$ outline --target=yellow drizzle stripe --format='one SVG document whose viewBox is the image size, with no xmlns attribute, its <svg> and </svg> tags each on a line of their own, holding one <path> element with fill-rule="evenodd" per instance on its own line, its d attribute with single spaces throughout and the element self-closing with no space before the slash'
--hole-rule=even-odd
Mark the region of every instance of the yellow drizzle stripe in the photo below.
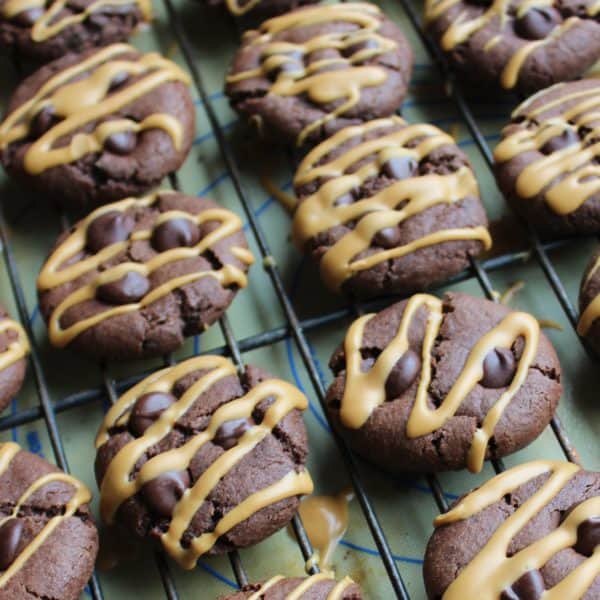
<svg viewBox="0 0 600 600">
<path fill-rule="evenodd" d="M 9 331 L 13 331 L 17 333 L 17 338 L 9 343 L 7 348 L 4 352 L 0 354 L 0 371 L 4 370 L 26 356 L 29 352 L 30 348 L 27 336 L 21 324 L 8 318 L 0 321 L 0 333 L 4 333 Z"/>
</svg>

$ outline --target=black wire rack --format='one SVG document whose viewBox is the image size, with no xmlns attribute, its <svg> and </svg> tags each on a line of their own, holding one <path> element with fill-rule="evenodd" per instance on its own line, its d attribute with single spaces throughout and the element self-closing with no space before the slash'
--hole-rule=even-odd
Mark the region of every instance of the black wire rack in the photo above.
<svg viewBox="0 0 600 600">
<path fill-rule="evenodd" d="M 325 386 L 307 340 L 308 333 L 368 311 L 378 310 L 391 302 L 385 299 L 361 303 L 349 302 L 349 306 L 307 319 L 300 319 L 284 287 L 282 278 L 264 232 L 255 215 L 240 176 L 240 169 L 206 89 L 203 76 L 194 57 L 192 46 L 183 27 L 172 0 L 163 0 L 168 18 L 168 24 L 177 41 L 205 110 L 222 159 L 233 184 L 235 195 L 246 216 L 263 264 L 286 320 L 287 324 L 238 340 L 226 315 L 218 321 L 226 344 L 205 350 L 200 353 L 229 356 L 240 370 L 243 365 L 242 355 L 250 351 L 271 346 L 285 340 L 293 341 L 308 375 L 315 395 L 324 409 Z M 3 209 L 0 206 L 0 236 L 6 267 L 19 316 L 31 343 L 30 364 L 38 399 L 37 405 L 0 418 L 0 432 L 39 420 L 44 420 L 57 465 L 68 473 L 69 467 L 57 421 L 57 415 L 104 399 L 113 404 L 121 393 L 148 375 L 150 371 L 140 373 L 118 380 L 111 377 L 105 364 L 98 365 L 100 384 L 57 399 L 52 398 L 41 353 L 33 332 L 20 271 L 16 262 Z M 532 229 L 526 225 L 528 246 L 525 250 L 503 254 L 487 260 L 471 259 L 470 268 L 445 282 L 445 286 L 475 278 L 486 298 L 497 300 L 489 278 L 490 272 L 520 264 L 532 255 L 547 279 L 572 327 L 576 329 L 578 315 L 549 256 L 550 251 L 570 244 L 570 239 L 543 243 Z M 333 431 L 333 437 L 344 463 L 355 494 L 396 597 L 405 600 L 411 598 L 392 553 L 389 542 L 360 475 L 357 460 L 344 440 Z M 455 77 L 437 48 L 423 32 L 417 13 L 410 0 L 399 0 L 402 8 L 439 71 L 448 93 L 489 169 L 493 171 L 493 156 L 468 101 Z M 309 538 L 297 514 L 291 522 L 301 554 L 310 574 L 318 571 Z M 172 600 L 179 598 L 174 578 L 164 554 L 156 550 L 155 561 L 166 597 Z M 566 459 L 579 464 L 578 455 L 558 417 L 553 418 L 551 428 Z M 449 507 L 438 477 L 432 474 L 426 477 L 438 509 L 443 512 Z M 233 573 L 239 586 L 246 584 L 248 580 L 240 555 L 233 551 L 229 556 Z M 101 600 L 103 595 L 98 579 L 95 574 L 90 581 L 89 590 L 94 600 Z M 178 175 L 173 173 L 169 179 L 173 189 L 180 189 Z M 505 469 L 501 460 L 494 460 L 493 466 L 497 473 Z M 170 355 L 163 358 L 166 365 L 173 364 L 174 360 Z M 63 227 L 68 227 L 68 220 L 62 217 Z"/>
</svg>

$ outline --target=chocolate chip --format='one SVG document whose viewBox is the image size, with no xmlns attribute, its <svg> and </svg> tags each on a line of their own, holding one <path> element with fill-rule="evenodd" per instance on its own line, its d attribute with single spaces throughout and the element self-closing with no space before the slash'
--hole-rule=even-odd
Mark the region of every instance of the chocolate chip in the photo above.
<svg viewBox="0 0 600 600">
<path fill-rule="evenodd" d="M 526 39 L 533 40 L 537 40 L 545 38 L 562 20 L 560 13 L 552 7 L 535 7 L 529 9 L 519 18 L 515 22 L 515 30 L 518 35 Z"/>
<path fill-rule="evenodd" d="M 495 348 L 486 355 L 483 364 L 483 376 L 480 383 L 483 387 L 496 389 L 497 388 L 507 387 L 511 383 L 516 371 L 516 362 L 513 354 L 511 350 L 506 348 Z"/>
<path fill-rule="evenodd" d="M 45 12 L 42 7 L 33 7 L 26 10 L 22 11 L 17 14 L 11 19 L 13 23 L 19 26 L 27 28 L 32 26 L 43 16 Z"/>
<path fill-rule="evenodd" d="M 140 437 L 159 418 L 161 414 L 177 401 L 177 398 L 171 394 L 162 392 L 150 392 L 139 397 L 135 403 L 131 412 L 129 420 L 129 428 L 133 435 Z"/>
<path fill-rule="evenodd" d="M 39 138 L 55 124 L 59 120 L 56 114 L 53 106 L 49 105 L 40 110 L 33 118 L 30 125 L 30 133 L 35 138 Z"/>
<path fill-rule="evenodd" d="M 135 271 L 132 271 L 127 273 L 119 279 L 105 284 L 98 287 L 96 291 L 97 298 L 110 304 L 122 305 L 137 302 L 143 298 L 148 292 L 150 288 L 150 283 L 147 277 Z"/>
<path fill-rule="evenodd" d="M 413 158 L 409 156 L 397 156 L 391 158 L 383 164 L 382 170 L 384 174 L 391 178 L 399 180 L 405 179 L 413 176 L 417 169 L 418 165 L 417 161 Z"/>
<path fill-rule="evenodd" d="M 411 349 L 408 349 L 395 364 L 386 381 L 385 386 L 386 396 L 388 400 L 392 400 L 398 398 L 412 385 L 419 373 L 421 368 L 421 360 L 418 354 Z"/>
<path fill-rule="evenodd" d="M 375 244 L 385 249 L 393 248 L 398 246 L 400 242 L 400 232 L 398 227 L 387 227 L 377 232 L 374 237 L 373 240 Z"/>
<path fill-rule="evenodd" d="M 122 131 L 111 134 L 104 141 L 104 148 L 110 152 L 123 156 L 131 153 L 135 148 L 137 144 L 137 136 L 135 132 L 131 131 Z"/>
<path fill-rule="evenodd" d="M 190 247 L 196 244 L 200 238 L 200 232 L 198 226 L 191 221 L 185 218 L 175 218 L 162 223 L 154 229 L 151 242 L 153 247 L 160 252 L 179 247 Z"/>
<path fill-rule="evenodd" d="M 6 571 L 17 557 L 17 551 L 23 530 L 23 522 L 16 518 L 8 518 L 0 527 L 0 571 Z"/>
<path fill-rule="evenodd" d="M 362 41 L 355 44 L 350 45 L 345 49 L 345 53 L 347 56 L 351 56 L 354 54 L 364 50 L 374 50 L 379 48 L 379 43 L 374 39 L 367 39 Z"/>
<path fill-rule="evenodd" d="M 574 547 L 575 551 L 585 556 L 589 557 L 593 554 L 596 547 L 600 546 L 600 517 L 591 517 L 579 524 L 577 531 L 577 541 Z"/>
<path fill-rule="evenodd" d="M 181 498 L 191 482 L 190 477 L 187 471 L 171 471 L 163 474 L 145 484 L 141 490 L 142 495 L 149 509 L 160 516 L 171 517 L 177 503 Z"/>
<path fill-rule="evenodd" d="M 550 138 L 541 148 L 541 152 L 545 154 L 550 154 L 561 150 L 567 147 L 579 142 L 579 137 L 576 132 L 569 128 L 564 130 L 560 135 Z"/>
<path fill-rule="evenodd" d="M 351 204 L 354 203 L 355 199 L 354 195 L 352 191 L 349 191 L 344 194 L 336 199 L 334 203 L 334 206 L 346 206 Z"/>
<path fill-rule="evenodd" d="M 226 450 L 236 445 L 240 437 L 252 427 L 252 423 L 246 418 L 240 418 L 224 422 L 218 429 L 212 442 Z"/>
<path fill-rule="evenodd" d="M 123 70 L 116 73 L 112 78 L 109 85 L 109 91 L 113 91 L 120 87 L 126 82 L 127 82 L 130 76 L 128 72 Z"/>
<path fill-rule="evenodd" d="M 126 215 L 120 211 L 109 211 L 95 218 L 89 225 L 86 234 L 86 244 L 89 250 L 95 253 L 100 251 L 105 247 L 115 243 L 126 241 L 134 227 L 134 220 L 130 215 Z"/>
<path fill-rule="evenodd" d="M 527 572 L 509 587 L 504 590 L 501 595 L 501 600 L 537 600 L 541 597 L 545 590 L 544 583 L 541 573 L 537 570 L 533 570 Z"/>
</svg>

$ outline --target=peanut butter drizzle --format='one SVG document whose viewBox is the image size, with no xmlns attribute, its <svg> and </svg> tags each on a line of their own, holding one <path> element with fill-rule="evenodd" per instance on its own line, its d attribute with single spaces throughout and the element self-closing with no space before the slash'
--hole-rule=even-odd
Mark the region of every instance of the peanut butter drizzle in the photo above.
<svg viewBox="0 0 600 600">
<path fill-rule="evenodd" d="M 587 306 L 580 316 L 577 327 L 577 331 L 580 336 L 585 336 L 589 331 L 596 319 L 600 317 L 600 294 L 598 294 Z M 600 256 L 599 256 L 590 270 L 584 283 L 584 287 L 588 284 L 590 280 L 600 267 Z"/>
<path fill-rule="evenodd" d="M 361 66 L 357 64 L 384 54 L 398 47 L 395 42 L 377 33 L 381 23 L 381 11 L 374 4 L 349 2 L 305 9 L 270 19 L 263 23 L 258 31 L 251 31 L 246 34 L 252 44 L 263 45 L 261 67 L 228 76 L 227 83 L 233 83 L 257 77 L 267 77 L 270 72 L 287 62 L 294 61 L 288 54 L 300 52 L 304 58 L 312 52 L 327 49 L 344 49 L 365 41 L 375 41 L 378 47 L 356 51 L 350 57 L 318 60 L 293 72 L 280 72 L 269 90 L 269 94 L 284 96 L 294 96 L 305 94 L 312 101 L 321 106 L 344 100 L 338 107 L 304 128 L 297 139 L 297 145 L 301 146 L 312 132 L 351 109 L 360 100 L 362 88 L 382 85 L 388 77 L 384 68 L 375 65 Z M 299 28 L 339 21 L 359 26 L 357 30 L 321 34 L 301 43 L 295 43 L 273 40 L 277 34 Z M 333 64 L 343 67 L 335 70 L 318 71 Z"/>
<path fill-rule="evenodd" d="M 10 20 L 25 11 L 33 9 L 44 9 L 43 13 L 36 21 L 31 30 L 31 39 L 36 42 L 43 42 L 55 36 L 67 28 L 83 22 L 96 12 L 101 12 L 105 9 L 110 9 L 114 7 L 129 6 L 134 5 L 138 7 L 146 21 L 151 21 L 153 14 L 150 0 L 97 0 L 80 12 L 59 17 L 60 13 L 67 7 L 67 0 L 54 0 L 49 3 L 44 0 L 6 0 L 1 12 L 3 17 Z"/>
<path fill-rule="evenodd" d="M 0 520 L 0 526 L 6 521 L 17 516 L 23 504 L 37 491 L 48 484 L 59 481 L 69 484 L 75 488 L 75 492 L 66 505 L 63 513 L 49 519 L 45 526 L 14 560 L 7 570 L 0 574 L 0 590 L 4 587 L 13 576 L 17 573 L 63 521 L 73 516 L 80 507 L 91 500 L 91 494 L 86 486 L 70 475 L 61 472 L 59 473 L 49 473 L 33 482 L 27 490 L 22 494 L 10 515 Z M 21 449 L 18 445 L 12 442 L 0 444 L 0 476 L 7 470 L 11 461 Z"/>
<path fill-rule="evenodd" d="M 374 130 L 407 125 L 402 118 L 395 116 L 388 118 L 375 120 L 359 126 L 345 128 L 312 150 L 300 164 L 294 183 L 298 187 L 321 178 L 330 178 L 315 193 L 300 203 L 294 215 L 292 236 L 300 249 L 314 236 L 333 227 L 353 221 L 357 222 L 355 227 L 334 244 L 321 259 L 320 268 L 325 283 L 334 291 L 339 291 L 345 280 L 359 272 L 391 259 L 401 257 L 422 248 L 454 240 L 479 240 L 487 250 L 491 247 L 491 237 L 484 226 L 438 230 L 401 246 L 381 251 L 360 259 L 353 258 L 368 249 L 378 231 L 388 227 L 393 227 L 438 204 L 451 204 L 478 194 L 478 185 L 470 169 L 465 167 L 447 175 L 431 174 L 399 180 L 368 198 L 346 205 L 335 206 L 338 199 L 377 174 L 385 162 L 394 157 L 405 156 L 419 161 L 437 148 L 455 142 L 451 137 L 433 126 L 425 124 L 409 125 L 397 131 L 355 145 L 334 159 L 322 164 L 322 159 L 337 148 L 356 137 L 363 136 Z M 369 157 L 369 161 L 353 174 L 345 174 L 348 168 Z M 410 148 L 406 145 L 416 139 L 420 140 L 415 147 Z M 404 201 L 402 208 L 395 208 Z"/>
<path fill-rule="evenodd" d="M 250 0 L 244 4 L 239 3 L 237 0 L 226 0 L 226 5 L 230 13 L 236 16 L 241 16 L 245 14 L 254 8 L 259 4 L 261 0 Z"/>
<path fill-rule="evenodd" d="M 4 370 L 26 356 L 29 352 L 30 348 L 27 336 L 21 324 L 8 318 L 0 320 L 0 334 L 10 331 L 17 332 L 17 338 L 9 342 L 6 350 L 0 354 L 0 371 Z"/>
<path fill-rule="evenodd" d="M 286 595 L 285 600 L 300 600 L 303 594 L 319 582 L 333 580 L 333 576 L 323 573 L 318 573 L 305 579 L 290 593 Z M 339 600 L 342 596 L 345 590 L 355 583 L 351 578 L 346 576 L 335 585 L 327 596 L 327 600 Z M 251 595 L 247 600 L 258 600 L 271 588 L 284 579 L 282 575 L 277 575 L 262 584 L 259 590 Z"/>
<path fill-rule="evenodd" d="M 385 383 L 395 364 L 409 348 L 408 334 L 416 313 L 423 307 L 429 312 L 422 349 L 422 368 L 415 399 L 407 424 L 407 437 L 414 438 L 427 435 L 441 428 L 456 412 L 464 400 L 483 377 L 483 363 L 486 355 L 495 348 L 510 348 L 519 337 L 524 337 L 524 348 L 511 384 L 500 396 L 487 414 L 481 426 L 475 432 L 466 464 L 471 472 L 479 472 L 483 465 L 488 444 L 505 409 L 523 384 L 536 354 L 539 340 L 539 324 L 533 316 L 520 312 L 509 313 L 499 324 L 479 339 L 469 353 L 462 371 L 439 407 L 431 409 L 427 393 L 431 380 L 431 351 L 443 320 L 442 301 L 432 295 L 418 294 L 411 297 L 405 308 L 396 334 L 368 371 L 362 372 L 360 350 L 366 325 L 376 314 L 369 314 L 361 317 L 352 324 L 347 334 L 344 345 L 346 360 L 346 383 L 341 405 L 340 417 L 345 426 L 355 429 L 362 427 L 375 409 L 386 401 Z"/>
<path fill-rule="evenodd" d="M 286 382 L 276 379 L 264 380 L 243 396 L 221 406 L 212 416 L 207 428 L 179 447 L 159 454 L 147 461 L 132 479 L 132 473 L 137 462 L 147 450 L 169 434 L 178 420 L 190 409 L 200 395 L 223 378 L 237 375 L 236 367 L 230 360 L 216 356 L 203 356 L 186 361 L 176 366 L 155 373 L 131 389 L 108 412 L 96 439 L 97 448 L 109 439 L 109 429 L 127 424 L 131 409 L 140 395 L 151 392 L 170 392 L 178 380 L 195 371 L 208 371 L 185 392 L 178 401 L 161 414 L 160 418 L 140 437 L 126 444 L 112 460 L 102 481 L 100 509 L 103 520 L 111 525 L 120 504 L 139 492 L 144 484 L 167 472 L 187 469 L 194 456 L 203 445 L 211 441 L 222 424 L 233 419 L 248 418 L 259 403 L 270 397 L 276 399 L 266 412 L 261 424 L 253 426 L 239 439 L 237 444 L 222 454 L 184 494 L 175 507 L 167 532 L 162 535 L 162 542 L 171 556 L 187 569 L 194 569 L 197 559 L 213 547 L 218 538 L 263 508 L 286 498 L 311 493 L 314 487 L 307 470 L 289 472 L 279 481 L 251 495 L 222 517 L 212 532 L 207 532 L 191 540 L 188 547 L 181 546 L 181 539 L 196 513 L 221 479 L 268 435 L 287 414 L 296 409 L 305 410 L 308 402 L 301 392 Z"/>
<path fill-rule="evenodd" d="M 542 99 L 550 90 L 557 90 L 558 85 L 537 94 L 519 107 L 513 114 L 513 118 L 535 119 L 541 124 L 534 129 L 519 129 L 501 141 L 493 153 L 498 163 L 509 161 L 524 152 L 539 150 L 551 139 L 562 134 L 566 130 L 584 126 L 590 129 L 583 139 L 568 146 L 536 160 L 522 170 L 516 181 L 516 191 L 520 198 L 531 198 L 544 191 L 544 199 L 552 211 L 559 215 L 567 215 L 576 210 L 589 198 L 600 191 L 600 165 L 591 162 L 600 155 L 600 141 L 584 146 L 586 142 L 600 136 L 600 87 L 580 90 L 546 102 L 532 110 L 530 106 L 533 101 Z M 563 103 L 568 106 L 560 114 L 551 118 L 544 118 L 544 113 Z"/>
<path fill-rule="evenodd" d="M 88 154 L 100 151 L 109 136 L 119 132 L 137 132 L 157 128 L 169 134 L 176 149 L 181 148 L 185 133 L 179 120 L 168 114 L 157 113 L 149 116 L 140 123 L 124 118 L 101 122 L 89 133 L 82 132 L 72 135 L 75 131 L 114 114 L 164 83 L 171 82 L 181 82 L 189 84 L 189 77 L 174 63 L 155 53 L 143 54 L 133 61 L 122 58 L 131 53 L 138 53 L 137 49 L 125 44 L 116 44 L 101 50 L 79 63 L 59 72 L 48 80 L 33 97 L 8 115 L 0 125 L 0 149 L 27 137 L 35 117 L 44 108 L 51 107 L 63 120 L 54 125 L 30 146 L 24 157 L 24 167 L 29 174 L 37 175 L 52 167 L 73 162 Z M 141 78 L 120 91 L 110 92 L 110 87 L 114 77 L 123 73 Z M 60 139 L 73 135 L 69 145 L 56 147 Z"/>
<path fill-rule="evenodd" d="M 99 273 L 95 279 L 70 293 L 54 310 L 48 322 L 49 336 L 52 344 L 63 348 L 84 331 L 111 317 L 140 310 L 158 300 L 172 291 L 204 277 L 213 277 L 224 287 L 235 285 L 243 289 L 247 284 L 246 274 L 234 265 L 226 265 L 218 270 L 199 271 L 174 278 L 152 289 L 138 302 L 120 305 L 79 321 L 66 328 L 61 327 L 61 319 L 68 309 L 80 303 L 93 299 L 99 286 L 118 280 L 130 272 L 137 272 L 148 277 L 155 271 L 169 263 L 201 255 L 215 243 L 242 229 L 242 222 L 235 213 L 222 208 L 211 208 L 194 215 L 184 211 L 172 210 L 160 214 L 154 223 L 154 227 L 173 219 L 184 218 L 199 225 L 211 221 L 219 221 L 221 225 L 203 238 L 194 247 L 180 247 L 159 253 L 146 263 L 124 262 L 111 267 Z M 87 229 L 96 218 L 108 212 L 118 211 L 123 212 L 135 207 L 150 207 L 169 191 L 161 191 L 142 198 L 130 198 L 104 206 L 94 211 L 77 226 L 75 230 L 59 245 L 44 265 L 38 278 L 37 286 L 40 291 L 48 290 L 75 280 L 122 253 L 131 241 L 148 240 L 152 235 L 152 229 L 136 230 L 131 233 L 129 240 L 112 244 L 85 259 L 65 267 L 61 266 L 85 249 Z M 231 252 L 241 261 L 249 265 L 255 260 L 246 248 L 234 247 Z"/>
<path fill-rule="evenodd" d="M 557 553 L 566 548 L 572 547 L 577 541 L 577 528 L 587 518 L 600 516 L 600 497 L 591 498 L 576 506 L 559 526 L 554 531 L 509 557 L 508 550 L 511 541 L 527 523 L 539 513 L 568 483 L 571 478 L 579 471 L 579 467 L 571 463 L 539 460 L 520 465 L 498 475 L 467 496 L 453 509 L 435 519 L 434 523 L 436 527 L 467 519 L 477 514 L 527 482 L 541 475 L 549 474 L 548 480 L 538 490 L 497 528 L 484 547 L 459 574 L 443 595 L 443 600 L 462 600 L 470 595 L 470 591 L 477 590 L 479 600 L 497 600 L 503 591 L 528 571 L 541 568 Z M 567 598 L 581 598 L 600 574 L 600 545 L 591 556 L 585 560 L 554 586 L 543 593 L 544 600 L 563 600 Z"/>
</svg>

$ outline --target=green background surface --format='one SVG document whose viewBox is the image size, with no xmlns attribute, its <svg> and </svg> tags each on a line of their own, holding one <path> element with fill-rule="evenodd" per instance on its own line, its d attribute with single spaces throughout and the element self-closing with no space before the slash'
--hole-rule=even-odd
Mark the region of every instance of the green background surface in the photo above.
<svg viewBox="0 0 600 600">
<path fill-rule="evenodd" d="M 292 172 L 282 153 L 258 146 L 229 107 L 222 91 L 224 75 L 240 34 L 228 16 L 206 12 L 199 2 L 184 0 L 176 4 L 211 101 L 240 166 L 243 186 L 270 246 L 296 310 L 303 319 L 345 306 L 323 287 L 313 266 L 294 249 L 289 240 L 289 216 L 260 184 L 259 175 L 265 169 L 281 187 L 289 188 Z M 527 283 L 513 301 L 513 306 L 558 323 L 563 329 L 546 331 L 558 350 L 563 370 L 564 392 L 558 412 L 586 468 L 600 469 L 599 443 L 598 366 L 588 358 L 536 261 L 531 259 L 490 274 L 494 288 L 501 292 L 520 279 Z M 47 251 L 61 229 L 60 216 L 38 199 L 2 178 L 0 185 L 3 203 L 10 218 L 10 236 L 53 401 L 57 401 L 84 389 L 102 387 L 100 367 L 74 354 L 51 349 L 36 306 L 35 279 Z M 363 478 L 412 598 L 425 598 L 420 563 L 437 509 L 431 492 L 423 478 L 389 477 L 359 462 Z M 382 8 L 403 28 L 415 51 L 415 67 L 403 114 L 409 122 L 431 122 L 452 133 L 474 163 L 490 221 L 509 213 L 488 169 L 447 95 L 437 69 L 433 64 L 399 4 L 385 1 Z M 244 355 L 244 360 L 261 366 L 303 388 L 311 402 L 305 418 L 312 446 L 308 465 L 319 494 L 335 494 L 349 485 L 345 467 L 330 435 L 317 398 L 293 341 L 288 340 Z M 209 196 L 245 217 L 201 102 L 197 101 L 197 137 L 192 151 L 180 173 L 183 191 Z M 357 502 L 351 502 L 351 524 L 335 554 L 334 565 L 339 575 L 349 574 L 362 585 L 368 599 L 390 599 L 394 595 Z M 287 324 L 267 275 L 258 260 L 251 272 L 248 288 L 239 293 L 228 313 L 234 334 L 239 339 Z M 107 403 L 100 398 L 80 408 L 59 414 L 58 421 L 71 470 L 95 492 L 93 508 L 97 515 L 97 491 L 93 475 L 94 437 Z M 105 598 L 126 599 L 136 595 L 150 599 L 165 597 L 151 552 L 147 551 L 109 572 L 99 573 Z M 251 580 L 261 580 L 278 573 L 301 574 L 305 565 L 297 544 L 285 530 L 253 548 L 240 553 Z M 171 564 L 181 598 L 211 599 L 232 589 L 234 578 L 227 557 L 203 560 L 193 572 L 185 572 Z M 551 253 L 551 260 L 565 284 L 572 303 L 576 303 L 579 279 L 596 242 L 582 239 Z M 132 43 L 143 50 L 158 50 L 186 67 L 162 3 L 155 0 L 156 21 L 133 38 Z M 329 326 L 307 332 L 311 350 L 326 384 L 331 380 L 327 361 L 351 321 L 342 318 Z M 515 99 L 476 100 L 471 104 L 478 123 L 492 146 L 516 101 Z M 0 440 L 14 439 L 24 447 L 54 460 L 43 420 L 1 433 Z M 550 428 L 526 449 L 506 459 L 507 467 L 534 458 L 562 458 L 560 448 Z M 449 500 L 494 475 L 490 465 L 479 476 L 463 472 L 440 475 L 440 480 Z M 178 359 L 225 344 L 218 324 L 200 338 L 192 339 L 177 355 Z M 10 409 L 14 412 L 39 404 L 31 368 L 25 385 Z M 108 366 L 116 379 L 156 367 L 160 361 Z M 18 81 L 11 62 L 0 62 L 0 88 L 4 98 Z M 0 300 L 16 314 L 11 288 L 3 262 L 0 268 Z M 483 294 L 475 279 L 452 287 L 476 295 Z M 251 249 L 259 256 L 254 238 L 248 229 Z"/>
</svg>

